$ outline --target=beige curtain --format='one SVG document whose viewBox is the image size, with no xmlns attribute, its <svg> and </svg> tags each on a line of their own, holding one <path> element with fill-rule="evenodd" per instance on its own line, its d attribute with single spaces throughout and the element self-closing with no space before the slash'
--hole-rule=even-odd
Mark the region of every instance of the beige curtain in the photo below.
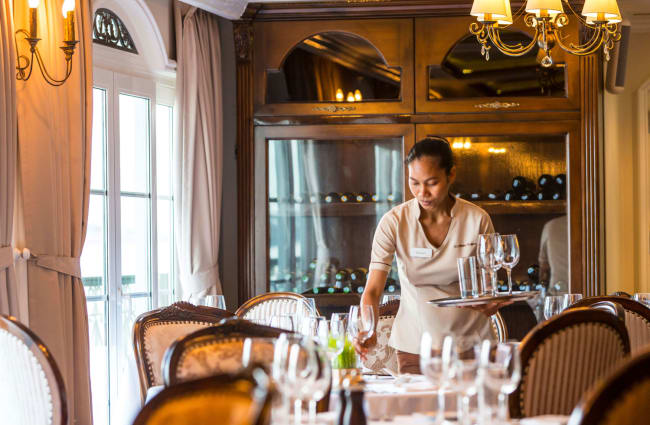
<svg viewBox="0 0 650 425">
<path fill-rule="evenodd" d="M 0 5 L 0 314 L 7 314 L 19 317 L 16 276 L 13 264 L 14 260 L 13 251 L 11 247 L 13 223 L 14 199 L 17 146 L 16 97 L 14 30 L 13 24 L 12 1 L 4 0 Z"/>
<path fill-rule="evenodd" d="M 85 294 L 81 279 L 79 259 L 85 238 L 89 199 L 92 103 L 91 12 L 90 0 L 76 0 L 76 38 L 80 41 L 74 54 L 72 74 L 66 83 L 58 88 L 47 85 L 37 68 L 28 82 L 17 82 L 19 168 L 24 215 L 25 243 L 33 254 L 27 265 L 29 325 L 50 349 L 62 373 L 66 387 L 69 424 L 92 424 L 89 366 L 89 348 L 88 325 Z M 65 62 L 60 48 L 63 37 L 62 0 L 54 0 L 39 3 L 39 48 L 48 71 L 55 77 L 61 78 L 65 69 Z M 27 1 L 15 2 L 15 23 L 17 28 L 27 28 Z M 25 41 L 19 40 L 21 53 L 25 51 Z"/>
<path fill-rule="evenodd" d="M 222 294 L 218 265 L 222 183 L 222 100 L 220 58 L 220 42 L 217 17 L 207 12 L 175 2 L 175 11 L 177 42 L 177 107 L 178 131 L 175 158 L 176 162 L 175 189 L 175 222 L 180 278 L 180 298 L 191 300 L 206 294 Z"/>
</svg>

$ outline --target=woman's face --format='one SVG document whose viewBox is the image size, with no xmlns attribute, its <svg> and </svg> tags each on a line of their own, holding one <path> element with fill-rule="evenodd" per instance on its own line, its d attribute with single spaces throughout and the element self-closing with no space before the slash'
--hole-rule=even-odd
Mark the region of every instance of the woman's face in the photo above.
<svg viewBox="0 0 650 425">
<path fill-rule="evenodd" d="M 451 184 L 455 181 L 456 170 L 453 166 L 448 176 L 443 168 L 439 167 L 439 159 L 427 155 L 413 161 L 408 165 L 409 175 L 409 187 L 413 195 L 418 201 L 421 207 L 426 210 L 431 210 L 440 208 L 446 202 Z"/>
</svg>

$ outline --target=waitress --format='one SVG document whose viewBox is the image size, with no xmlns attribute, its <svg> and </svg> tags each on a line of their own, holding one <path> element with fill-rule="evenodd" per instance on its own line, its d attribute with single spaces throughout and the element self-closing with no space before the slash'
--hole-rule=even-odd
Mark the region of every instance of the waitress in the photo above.
<svg viewBox="0 0 650 425">
<path fill-rule="evenodd" d="M 497 311 L 494 305 L 477 310 L 464 308 L 438 308 L 426 302 L 438 298 L 459 296 L 457 258 L 476 255 L 476 243 L 479 234 L 494 232 L 490 217 L 483 209 L 471 203 L 453 196 L 449 191 L 456 178 L 454 159 L 449 143 L 444 138 L 430 137 L 416 143 L 409 152 L 405 161 L 409 174 L 409 188 L 414 198 L 393 208 L 381 218 L 374 236 L 368 280 L 360 304 L 371 305 L 377 320 L 379 302 L 395 255 L 401 287 L 401 297 L 400 306 L 392 328 L 389 344 L 397 350 L 397 357 L 400 373 L 419 373 L 419 349 L 421 337 L 424 332 L 429 332 L 435 341 L 441 341 L 445 334 L 475 335 L 481 338 L 490 338 L 489 315 Z M 354 341 L 355 348 L 363 357 L 376 343 L 376 337 L 374 332 L 372 337 L 362 344 L 358 339 Z"/>
</svg>

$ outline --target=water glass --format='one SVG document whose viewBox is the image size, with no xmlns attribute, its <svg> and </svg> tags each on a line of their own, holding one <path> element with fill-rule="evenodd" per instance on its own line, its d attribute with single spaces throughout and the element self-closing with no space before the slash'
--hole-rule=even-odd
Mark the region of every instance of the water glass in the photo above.
<svg viewBox="0 0 650 425">
<path fill-rule="evenodd" d="M 375 324 L 375 319 L 373 309 L 370 305 L 362 304 L 358 306 L 351 306 L 348 319 L 348 332 L 352 338 L 358 339 L 361 344 L 365 343 L 374 334 Z"/>
<path fill-rule="evenodd" d="M 199 297 L 197 301 L 197 305 L 201 305 L 211 307 L 215 307 L 226 311 L 226 306 L 225 299 L 223 295 L 206 295 L 202 297 Z"/>
<path fill-rule="evenodd" d="M 517 344 L 507 343 L 502 343 L 488 340 L 484 340 L 481 346 L 479 365 L 479 378 L 482 384 L 486 386 L 488 390 L 498 391 L 498 417 L 501 423 L 506 423 L 508 415 L 507 400 L 507 396 L 515 391 L 521 378 L 521 365 L 518 348 Z"/>
<path fill-rule="evenodd" d="M 642 303 L 648 307 L 650 307 L 650 293 L 635 293 L 633 296 L 634 300 L 635 300 Z"/>
<path fill-rule="evenodd" d="M 476 261 L 476 257 L 472 256 L 470 257 L 462 257 L 457 259 L 457 265 L 461 298 L 478 297 L 479 291 L 476 272 L 477 272 Z"/>
<path fill-rule="evenodd" d="M 492 296 L 496 295 L 496 286 L 494 286 L 491 278 L 487 269 L 479 267 L 480 271 L 481 285 L 481 295 L 488 296 Z"/>
<path fill-rule="evenodd" d="M 566 309 L 576 302 L 583 298 L 582 294 L 577 293 L 575 294 L 565 294 L 563 295 L 562 306 L 562 310 Z"/>
<path fill-rule="evenodd" d="M 509 235 L 500 235 L 499 238 L 503 255 L 502 260 L 502 267 L 506 270 L 508 279 L 508 293 L 512 294 L 512 283 L 511 270 L 518 264 L 520 257 L 520 251 L 517 237 L 514 233 Z"/>
<path fill-rule="evenodd" d="M 563 295 L 557 296 L 546 296 L 544 299 L 544 316 L 546 320 L 550 319 L 554 315 L 561 313 L 562 309 Z"/>
<path fill-rule="evenodd" d="M 305 336 L 314 338 L 318 336 L 318 332 L 319 328 L 321 322 L 326 322 L 326 318 L 321 316 L 315 316 L 313 317 L 303 317 L 300 323 L 300 328 L 299 330 L 301 334 Z"/>
</svg>

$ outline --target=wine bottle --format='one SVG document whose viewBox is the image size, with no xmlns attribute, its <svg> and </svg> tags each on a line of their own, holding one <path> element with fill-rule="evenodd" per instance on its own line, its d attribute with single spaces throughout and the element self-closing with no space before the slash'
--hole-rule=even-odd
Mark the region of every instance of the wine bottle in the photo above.
<svg viewBox="0 0 650 425">
<path fill-rule="evenodd" d="M 341 195 L 341 194 L 334 192 L 330 192 L 324 197 L 324 201 L 327 203 L 335 203 L 340 201 Z"/>
<path fill-rule="evenodd" d="M 353 271 L 352 269 L 346 268 L 342 268 L 337 271 L 335 275 L 335 281 L 345 283 L 350 281 L 350 275 Z"/>
<path fill-rule="evenodd" d="M 530 281 L 533 286 L 537 285 L 539 283 L 540 273 L 540 269 L 539 265 L 535 264 L 532 264 L 528 266 L 527 271 L 527 275 Z"/>
<path fill-rule="evenodd" d="M 297 204 L 300 204 L 308 202 L 309 197 L 308 194 L 304 193 L 299 193 L 301 194 L 294 194 L 293 198 L 293 202 Z"/>
<path fill-rule="evenodd" d="M 554 177 L 548 174 L 543 174 L 539 177 L 538 182 L 538 184 L 540 188 L 544 189 L 554 185 Z"/>
<path fill-rule="evenodd" d="M 484 199 L 484 196 L 482 192 L 480 191 L 475 191 L 471 193 L 470 192 L 469 199 L 473 201 L 479 201 Z"/>
<path fill-rule="evenodd" d="M 324 202 L 325 198 L 325 195 L 321 193 L 313 193 L 309 195 L 309 202 L 312 203 L 319 203 Z"/>
<path fill-rule="evenodd" d="M 549 200 L 553 200 L 554 191 L 553 189 L 545 188 L 544 189 L 537 193 L 537 199 L 541 201 Z"/>
<path fill-rule="evenodd" d="M 536 197 L 533 191 L 527 189 L 522 192 L 521 193 L 519 197 L 521 201 L 530 201 L 535 199 Z"/>
<path fill-rule="evenodd" d="M 364 268 L 356 268 L 350 275 L 350 279 L 353 284 L 365 284 L 368 270 Z"/>
<path fill-rule="evenodd" d="M 555 176 L 554 180 L 556 184 L 562 187 L 566 187 L 566 174 L 562 173 Z"/>
<path fill-rule="evenodd" d="M 374 202 L 378 202 L 379 200 L 379 198 L 377 194 L 375 193 L 374 192 L 371 196 L 371 201 Z"/>
<path fill-rule="evenodd" d="M 493 191 L 487 194 L 487 198 L 490 200 L 504 200 L 505 196 L 505 193 L 498 191 Z"/>
<path fill-rule="evenodd" d="M 350 192 L 346 192 L 342 194 L 341 193 L 339 200 L 344 203 L 351 202 L 353 202 L 354 201 L 356 197 L 354 193 Z"/>
<path fill-rule="evenodd" d="M 535 186 L 533 182 L 527 178 L 522 176 L 515 176 L 512 181 L 512 189 L 516 192 L 520 194 L 527 190 L 531 191 L 535 191 Z"/>
<path fill-rule="evenodd" d="M 454 194 L 455 197 L 461 199 L 467 199 L 467 195 L 463 193 L 459 192 Z"/>
<path fill-rule="evenodd" d="M 397 288 L 396 282 L 394 278 L 388 277 L 386 280 L 384 291 L 390 293 L 395 293 Z"/>
<path fill-rule="evenodd" d="M 507 201 L 512 201 L 519 200 L 519 196 L 517 194 L 514 190 L 508 190 L 504 195 L 504 200 Z"/>
</svg>

